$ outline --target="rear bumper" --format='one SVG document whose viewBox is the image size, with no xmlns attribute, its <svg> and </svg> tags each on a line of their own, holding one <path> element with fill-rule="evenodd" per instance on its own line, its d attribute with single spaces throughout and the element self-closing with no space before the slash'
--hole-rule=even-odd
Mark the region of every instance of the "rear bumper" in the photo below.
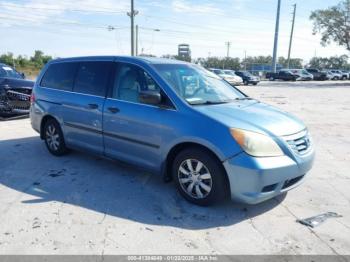
<svg viewBox="0 0 350 262">
<path fill-rule="evenodd" d="M 228 175 L 231 193 L 231 200 L 249 204 L 256 204 L 272 198 L 296 187 L 304 181 L 306 173 L 311 169 L 314 158 L 314 151 L 312 150 L 301 159 L 297 161 L 292 159 L 289 156 L 258 158 L 250 156 L 245 153 L 242 153 L 235 157 L 225 161 L 224 166 Z"/>
</svg>

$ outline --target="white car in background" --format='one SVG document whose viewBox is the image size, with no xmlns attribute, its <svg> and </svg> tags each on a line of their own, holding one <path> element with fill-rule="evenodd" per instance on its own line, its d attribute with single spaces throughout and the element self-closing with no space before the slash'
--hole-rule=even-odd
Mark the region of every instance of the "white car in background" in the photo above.
<svg viewBox="0 0 350 262">
<path fill-rule="evenodd" d="M 343 76 L 346 76 L 346 79 L 350 79 L 350 72 L 345 70 L 341 70 L 341 71 L 343 74 Z"/>
<path fill-rule="evenodd" d="M 328 73 L 330 73 L 332 75 L 331 80 L 338 80 L 342 79 L 342 75 L 339 71 L 338 73 L 338 70 L 329 70 Z"/>
<path fill-rule="evenodd" d="M 314 79 L 314 76 L 306 70 L 304 69 L 289 69 L 290 72 L 295 75 L 298 76 L 297 81 L 310 81 Z"/>
<path fill-rule="evenodd" d="M 243 83 L 243 79 L 240 77 L 234 74 L 234 70 L 233 72 L 232 70 L 233 74 L 230 74 L 227 72 L 224 71 L 232 71 L 230 70 L 226 70 L 211 68 L 208 70 L 216 74 L 232 85 L 236 86 L 238 85 L 242 85 Z"/>
</svg>

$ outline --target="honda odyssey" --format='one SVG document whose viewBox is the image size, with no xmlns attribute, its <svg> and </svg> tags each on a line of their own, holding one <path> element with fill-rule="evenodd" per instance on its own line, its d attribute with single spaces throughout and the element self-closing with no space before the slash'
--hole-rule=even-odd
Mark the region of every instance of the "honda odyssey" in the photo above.
<svg viewBox="0 0 350 262">
<path fill-rule="evenodd" d="M 311 169 L 314 157 L 313 145 L 308 129 L 299 119 L 285 112 L 249 97 L 214 74 L 197 65 L 174 60 L 140 57 L 124 57 L 106 56 L 59 59 L 49 62 L 38 76 L 32 93 L 30 115 L 32 127 L 37 131 L 45 142 L 49 152 L 56 156 L 64 155 L 70 149 L 76 149 L 123 161 L 159 174 L 167 181 L 173 180 L 180 194 L 190 202 L 200 205 L 212 204 L 228 196 L 233 200 L 251 204 L 255 204 L 274 197 L 300 185 L 303 181 L 307 172 Z"/>
</svg>

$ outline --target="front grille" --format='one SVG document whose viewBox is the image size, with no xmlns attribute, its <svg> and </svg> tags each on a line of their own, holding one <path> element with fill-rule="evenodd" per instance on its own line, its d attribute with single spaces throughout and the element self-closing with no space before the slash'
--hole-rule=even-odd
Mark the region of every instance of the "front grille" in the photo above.
<svg viewBox="0 0 350 262">
<path fill-rule="evenodd" d="M 26 88 L 12 88 L 9 90 L 14 91 L 20 93 L 26 94 L 27 95 L 31 95 L 32 91 L 32 89 Z"/>
<path fill-rule="evenodd" d="M 26 111 L 29 110 L 30 106 L 30 95 L 19 92 L 13 91 L 14 90 L 10 90 L 6 92 L 7 96 L 7 103 L 10 109 L 11 108 L 13 110 L 22 110 Z"/>
<path fill-rule="evenodd" d="M 288 144 L 292 150 L 296 153 L 300 155 L 306 154 L 311 148 L 312 145 L 310 136 L 309 135 L 307 131 L 304 131 L 302 132 L 292 136 L 286 137 L 285 139 Z"/>
<path fill-rule="evenodd" d="M 8 91 L 7 92 L 7 96 L 8 96 L 10 100 L 17 100 L 24 101 L 28 101 L 30 100 L 30 96 L 29 94 L 25 94 L 20 92 L 10 90 Z"/>
</svg>

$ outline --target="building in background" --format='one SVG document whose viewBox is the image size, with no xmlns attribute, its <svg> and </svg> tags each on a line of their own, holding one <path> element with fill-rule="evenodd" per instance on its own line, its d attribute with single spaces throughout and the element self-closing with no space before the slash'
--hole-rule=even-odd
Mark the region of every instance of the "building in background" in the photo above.
<svg viewBox="0 0 350 262">
<path fill-rule="evenodd" d="M 178 47 L 178 57 L 180 60 L 189 61 L 191 60 L 191 52 L 189 44 L 179 44 Z"/>
</svg>

